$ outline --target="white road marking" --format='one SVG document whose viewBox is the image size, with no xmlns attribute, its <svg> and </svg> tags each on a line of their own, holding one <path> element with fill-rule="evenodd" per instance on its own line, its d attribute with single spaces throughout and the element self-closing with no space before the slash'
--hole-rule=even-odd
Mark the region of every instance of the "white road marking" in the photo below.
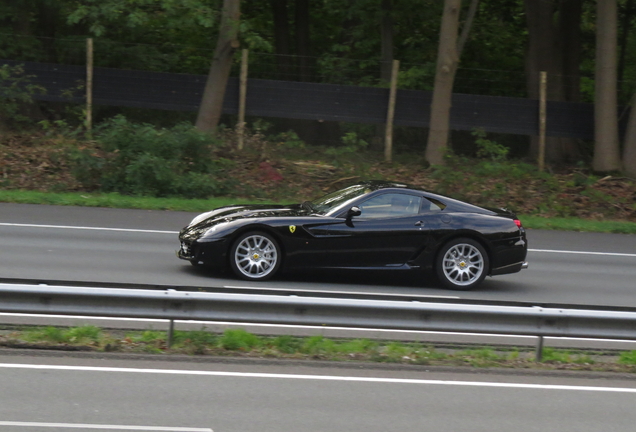
<svg viewBox="0 0 636 432">
<path fill-rule="evenodd" d="M 209 428 L 168 427 L 152 426 L 139 426 L 117 425 L 85 424 L 61 423 L 28 422 L 27 422 L 0 421 L 0 426 L 30 427 L 66 428 L 90 429 L 113 430 L 117 431 L 126 430 L 145 431 L 152 432 L 156 431 L 177 432 L 213 432 L 213 430 Z"/>
<path fill-rule="evenodd" d="M 578 251 L 556 250 L 532 249 L 528 249 L 529 252 L 553 253 L 572 254 L 596 255 L 609 256 L 635 257 L 636 257 L 636 254 L 624 253 L 597 252 L 583 251 Z"/>
<path fill-rule="evenodd" d="M 26 364 L 0 364 L 0 368 L 75 371 L 100 372 L 181 375 L 230 377 L 276 379 L 332 381 L 403 384 L 432 385 L 503 388 L 551 390 L 628 393 L 636 393 L 636 388 L 559 385 L 489 382 L 438 380 L 408 379 L 372 377 L 339 376 L 319 375 L 284 374 L 262 373 L 229 372 L 215 371 L 154 369 L 103 367 Z"/>
<path fill-rule="evenodd" d="M 174 235 L 180 233 L 177 231 L 149 230 L 117 228 L 97 227 L 65 226 L 51 225 L 29 224 L 5 223 L 0 223 L 0 226 L 27 227 L 38 228 L 70 229 L 81 230 L 111 231 L 122 232 L 154 233 L 155 234 L 167 234 Z M 528 249 L 529 252 L 552 253 L 574 254 L 595 255 L 613 256 L 636 257 L 636 254 L 624 253 L 597 252 L 585 251 L 550 250 L 541 249 Z"/>
<path fill-rule="evenodd" d="M 63 229 L 86 230 L 107 231 L 130 232 L 146 233 L 163 234 L 170 234 L 174 235 L 180 233 L 176 231 L 146 230 L 136 229 L 114 228 L 98 227 L 65 226 L 50 225 L 28 224 L 1 223 L 0 222 L 0 226 L 28 227 L 35 228 L 46 228 Z"/>
</svg>

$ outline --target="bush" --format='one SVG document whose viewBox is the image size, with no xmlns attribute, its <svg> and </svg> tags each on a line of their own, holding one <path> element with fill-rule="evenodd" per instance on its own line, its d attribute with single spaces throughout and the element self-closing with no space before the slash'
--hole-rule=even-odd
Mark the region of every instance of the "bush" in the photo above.
<svg viewBox="0 0 636 432">
<path fill-rule="evenodd" d="M 221 146 L 221 142 L 210 135 L 198 131 L 191 124 L 182 123 L 170 129 L 160 129 L 148 124 L 135 124 L 120 115 L 95 128 L 95 137 L 99 148 L 78 150 L 72 153 L 70 157 L 74 164 L 74 175 L 85 187 L 99 189 L 104 192 L 116 192 L 127 194 L 161 197 L 172 196 L 181 196 L 189 198 L 203 198 L 226 193 L 230 184 L 229 180 L 222 177 L 223 168 L 231 161 L 216 157 L 215 153 Z"/>
<path fill-rule="evenodd" d="M 25 126 L 32 122 L 31 118 L 28 114 L 28 106 L 33 104 L 33 96 L 36 94 L 45 94 L 44 88 L 31 82 L 32 75 L 24 75 L 24 69 L 21 65 L 13 66 L 5 64 L 0 67 L 0 122 L 15 127 Z"/>
</svg>

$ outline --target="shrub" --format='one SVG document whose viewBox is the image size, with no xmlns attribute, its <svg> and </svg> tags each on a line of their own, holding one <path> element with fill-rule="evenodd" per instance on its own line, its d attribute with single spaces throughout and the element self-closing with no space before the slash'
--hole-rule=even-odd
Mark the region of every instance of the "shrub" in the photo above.
<svg viewBox="0 0 636 432">
<path fill-rule="evenodd" d="M 219 344 L 223 349 L 235 351 L 238 350 L 246 351 L 258 346 L 260 342 L 258 337 L 241 329 L 227 329 L 220 339 Z"/>
<path fill-rule="evenodd" d="M 26 114 L 26 107 L 33 103 L 32 95 L 46 93 L 44 88 L 31 82 L 32 75 L 24 75 L 24 70 L 21 65 L 11 66 L 7 64 L 0 66 L 0 121 L 12 126 L 17 127 L 23 126 L 31 122 L 31 117 Z"/>
<path fill-rule="evenodd" d="M 122 116 L 117 116 L 96 128 L 95 135 L 99 148 L 78 150 L 71 153 L 70 158 L 73 163 L 73 172 L 76 178 L 84 187 L 100 189 L 104 192 L 116 192 L 127 194 L 161 197 L 172 196 L 183 196 L 189 198 L 206 198 L 210 196 L 226 193 L 231 181 L 222 177 L 222 171 L 230 162 L 215 155 L 215 151 L 221 147 L 221 143 L 209 134 L 202 133 L 189 124 L 183 123 L 170 129 L 156 128 L 152 125 L 132 123 Z"/>
</svg>

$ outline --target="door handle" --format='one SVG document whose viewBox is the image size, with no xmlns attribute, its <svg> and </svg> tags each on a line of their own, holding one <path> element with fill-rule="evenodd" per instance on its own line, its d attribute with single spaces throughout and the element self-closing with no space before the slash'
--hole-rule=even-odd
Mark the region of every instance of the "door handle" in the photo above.
<svg viewBox="0 0 636 432">
<path fill-rule="evenodd" d="M 424 221 L 419 221 L 415 223 L 415 227 L 416 226 L 420 227 L 424 225 Z"/>
</svg>

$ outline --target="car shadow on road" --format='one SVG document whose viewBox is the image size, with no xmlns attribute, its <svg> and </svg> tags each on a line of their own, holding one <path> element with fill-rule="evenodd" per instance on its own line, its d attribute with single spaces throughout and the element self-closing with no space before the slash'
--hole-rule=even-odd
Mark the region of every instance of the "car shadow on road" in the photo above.
<svg viewBox="0 0 636 432">
<path fill-rule="evenodd" d="M 415 271 L 352 270 L 331 269 L 327 270 L 317 270 L 287 271 L 282 273 L 266 282 L 269 286 L 277 282 L 306 284 L 351 285 L 403 287 L 408 288 L 441 288 L 434 274 Z M 227 270 L 203 267 L 193 267 L 183 266 L 182 271 L 193 277 L 204 278 L 209 282 L 204 285 L 209 285 L 212 278 L 224 283 L 232 281 L 236 284 L 242 283 L 257 284 L 261 282 L 251 281 L 244 281 L 235 277 L 231 271 Z"/>
<path fill-rule="evenodd" d="M 429 271 L 393 271 L 371 270 L 343 270 L 339 269 L 319 270 L 287 271 L 265 282 L 246 281 L 239 279 L 229 270 L 204 267 L 197 267 L 183 266 L 182 271 L 190 277 L 199 279 L 200 283 L 195 282 L 187 284 L 205 287 L 226 285 L 235 286 L 249 285 L 255 288 L 261 285 L 265 288 L 270 288 L 280 283 L 282 288 L 293 289 L 289 284 L 298 285 L 296 289 L 344 289 L 353 292 L 359 292 L 361 287 L 367 287 L 372 288 L 374 292 L 390 294 L 395 289 L 401 289 L 414 294 L 425 294 L 439 296 L 463 296 L 469 293 L 474 293 L 497 296 L 503 294 L 525 293 L 531 291 L 533 287 L 520 283 L 487 277 L 481 285 L 472 291 L 456 291 L 444 288 L 438 281 L 436 275 Z M 382 287 L 389 289 L 385 292 Z"/>
</svg>

